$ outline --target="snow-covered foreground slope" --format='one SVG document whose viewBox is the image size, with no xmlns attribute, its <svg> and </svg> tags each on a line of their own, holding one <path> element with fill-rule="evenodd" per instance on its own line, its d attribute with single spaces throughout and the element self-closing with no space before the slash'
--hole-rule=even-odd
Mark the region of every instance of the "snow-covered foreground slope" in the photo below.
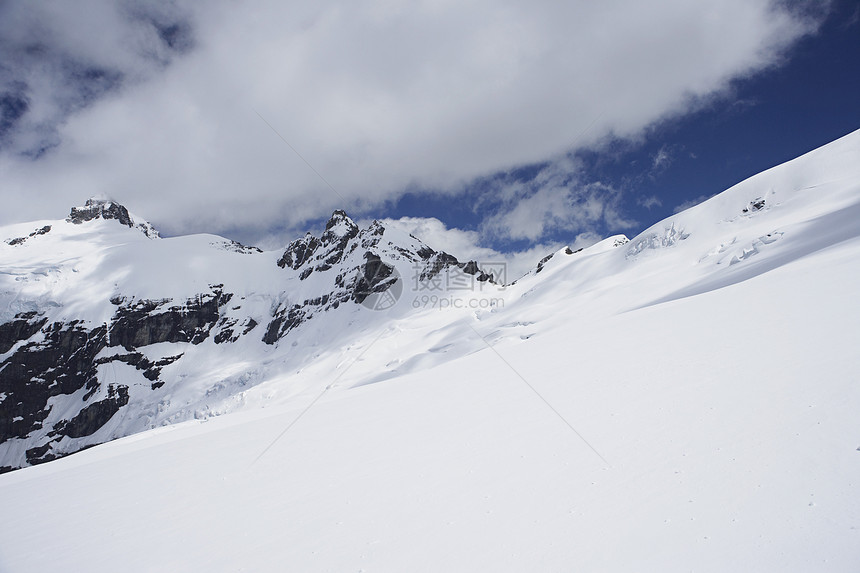
<svg viewBox="0 0 860 573">
<path fill-rule="evenodd" d="M 325 332 L 316 333 L 317 359 L 246 390 L 243 411 L 140 433 L 55 461 L 0 476 L 0 570 L 5 571 L 686 571 L 856 571 L 860 566 L 860 355 L 857 351 L 860 274 L 860 131 L 798 159 L 759 175 L 694 208 L 655 225 L 628 243 L 614 237 L 579 253 L 558 252 L 533 273 L 496 293 L 493 308 L 412 308 L 417 293 L 405 293 L 397 305 L 366 320 L 343 313 L 343 336 L 325 348 Z"/>
</svg>

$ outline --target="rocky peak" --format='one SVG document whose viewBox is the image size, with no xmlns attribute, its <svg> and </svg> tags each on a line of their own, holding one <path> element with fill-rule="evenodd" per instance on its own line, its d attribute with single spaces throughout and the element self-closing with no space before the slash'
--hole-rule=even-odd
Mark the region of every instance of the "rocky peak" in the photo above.
<svg viewBox="0 0 860 573">
<path fill-rule="evenodd" d="M 132 228 L 136 227 L 149 237 L 154 238 L 158 237 L 157 231 L 146 221 L 136 224 L 133 218 L 125 206 L 109 199 L 96 198 L 94 197 L 87 200 L 83 207 L 72 207 L 69 215 L 66 220 L 67 222 L 78 225 L 88 221 L 97 219 L 110 220 L 116 220 L 121 224 Z"/>
<path fill-rule="evenodd" d="M 326 225 L 325 230 L 321 238 L 322 242 L 327 244 L 345 239 L 347 240 L 356 236 L 359 232 L 359 228 L 347 214 L 342 210 L 335 210 Z"/>
<path fill-rule="evenodd" d="M 126 208 L 121 204 L 105 199 L 91 198 L 86 201 L 85 206 L 81 207 L 72 207 L 69 215 L 67 221 L 74 224 L 81 224 L 84 222 L 100 218 L 105 220 L 114 219 L 129 227 L 134 227 L 134 222 Z"/>
<path fill-rule="evenodd" d="M 281 268 L 287 267 L 296 270 L 307 264 L 307 268 L 301 275 L 304 280 L 314 269 L 320 271 L 326 270 L 341 260 L 350 241 L 359 235 L 360 229 L 343 210 L 335 210 L 327 223 L 324 232 L 319 239 L 308 232 L 304 237 L 295 240 L 290 243 L 277 263 Z M 319 263 L 314 267 L 314 262 Z"/>
</svg>

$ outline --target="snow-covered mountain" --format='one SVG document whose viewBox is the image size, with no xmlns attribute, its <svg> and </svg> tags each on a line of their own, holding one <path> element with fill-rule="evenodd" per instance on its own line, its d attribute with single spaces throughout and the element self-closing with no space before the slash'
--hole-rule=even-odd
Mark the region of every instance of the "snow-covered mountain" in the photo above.
<svg viewBox="0 0 860 573">
<path fill-rule="evenodd" d="M 350 325 L 380 322 L 374 311 L 392 305 L 406 280 L 449 283 L 452 270 L 486 289 L 495 288 L 493 277 L 479 270 L 476 262 L 465 263 L 377 222 L 362 230 L 341 210 L 334 213 L 320 238 L 309 234 L 278 252 L 266 252 L 209 234 L 161 239 L 152 226 L 113 201 L 92 199 L 83 207 L 73 207 L 67 220 L 33 222 L 0 229 L 0 261 L 0 469 L 8 470 L 49 460 L 112 439 L 166 424 L 219 414 L 241 406 L 248 388 L 294 373 L 313 362 L 317 354 L 350 338 Z M 290 382 L 283 391 L 294 392 L 302 387 Z"/>
<path fill-rule="evenodd" d="M 298 239 L 282 252 L 258 252 L 209 235 L 163 239 L 112 203 L 89 204 L 102 215 L 83 221 L 41 221 L 2 229 L 2 383 L 3 465 L 16 467 L 138 432 L 78 454 L 0 476 L 0 502 L 8 518 L 0 523 L 0 569 L 6 571 L 125 570 L 384 571 L 676 571 L 848 571 L 860 568 L 857 478 L 860 472 L 860 337 L 860 131 L 758 175 L 631 238 L 611 237 L 583 251 L 559 250 L 511 285 L 378 223 L 360 231 L 343 213 L 335 213 L 322 236 Z"/>
</svg>

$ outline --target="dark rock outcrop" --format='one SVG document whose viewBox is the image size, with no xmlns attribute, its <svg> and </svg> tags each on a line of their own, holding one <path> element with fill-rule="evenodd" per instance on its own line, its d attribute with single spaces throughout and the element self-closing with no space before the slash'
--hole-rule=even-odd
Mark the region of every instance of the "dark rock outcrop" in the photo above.
<svg viewBox="0 0 860 573">
<path fill-rule="evenodd" d="M 304 280 L 314 271 L 323 272 L 331 268 L 342 260 L 347 253 L 347 248 L 351 239 L 357 237 L 360 231 L 357 225 L 341 210 L 337 210 L 332 215 L 326 225 L 324 233 L 318 238 L 309 233 L 303 237 L 290 243 L 277 263 L 282 268 L 289 268 L 296 270 L 305 267 L 300 275 L 300 279 Z"/>
<path fill-rule="evenodd" d="M 156 238 L 159 236 L 157 231 L 149 223 L 144 221 L 136 224 L 127 209 L 122 205 L 113 201 L 103 199 L 91 198 L 86 201 L 85 206 L 81 207 L 73 207 L 66 221 L 73 224 L 79 225 L 85 222 L 97 219 L 110 220 L 115 220 L 121 224 L 131 228 L 137 228 L 147 236 L 151 238 Z"/>
<path fill-rule="evenodd" d="M 392 286 L 398 277 L 394 275 L 394 267 L 383 262 L 379 256 L 371 252 L 365 252 L 365 262 L 361 270 L 361 274 L 354 287 L 353 294 L 353 300 L 358 303 L 362 303 L 370 294 L 374 293 L 383 292 Z"/>
<path fill-rule="evenodd" d="M 297 239 L 290 243 L 282 256 L 277 262 L 278 266 L 282 268 L 288 267 L 292 269 L 297 269 L 310 259 L 321 245 L 321 241 L 308 232 L 304 238 Z"/>
<path fill-rule="evenodd" d="M 8 352 L 14 345 L 20 341 L 27 340 L 42 328 L 48 319 L 42 317 L 35 311 L 17 314 L 13 320 L 6 323 L 0 324 L 0 355 Z"/>
<path fill-rule="evenodd" d="M 199 344 L 205 340 L 220 317 L 219 308 L 231 300 L 232 294 L 216 290 L 209 294 L 201 294 L 197 298 L 187 300 L 183 305 L 175 305 L 164 308 L 172 301 L 168 300 L 142 300 L 128 305 L 120 303 L 110 327 L 110 346 L 122 346 L 128 350 L 161 342 L 189 342 Z"/>
<path fill-rule="evenodd" d="M 41 340 L 26 343 L 0 364 L 0 391 L 5 397 L 0 404 L 0 443 L 14 437 L 22 438 L 42 427 L 42 423 L 51 411 L 47 401 L 53 396 L 73 393 L 86 387 L 85 398 L 99 387 L 95 357 L 107 344 L 106 330 L 104 326 L 86 330 L 77 320 L 67 324 L 56 322 L 41 328 Z"/>
<path fill-rule="evenodd" d="M 472 275 L 480 282 L 494 282 L 492 275 L 489 274 L 480 269 L 476 261 L 470 261 L 462 265 L 462 269 L 465 274 Z"/>
<path fill-rule="evenodd" d="M 89 326 L 81 321 L 51 323 L 36 312 L 18 314 L 13 320 L 0 325 L 0 353 L 11 353 L 0 365 L 0 444 L 14 438 L 31 438 L 33 445 L 25 452 L 28 464 L 41 463 L 66 454 L 54 451 L 54 445 L 65 437 L 78 438 L 93 435 L 129 402 L 129 389 L 125 385 L 107 384 L 107 398 L 87 403 L 104 387 L 98 376 L 99 365 L 119 362 L 133 366 L 157 389 L 165 383 L 159 377 L 163 368 L 181 358 L 182 353 L 152 361 L 135 349 L 159 342 L 187 342 L 198 344 L 207 338 L 220 318 L 220 308 L 231 299 L 232 294 L 222 292 L 221 285 L 214 285 L 210 293 L 202 294 L 179 305 L 172 305 L 170 300 L 145 300 L 128 303 L 122 297 L 111 300 L 117 307 L 110 325 Z M 42 427 L 51 412 L 51 398 L 63 395 L 70 396 L 83 389 L 79 409 L 71 418 L 58 421 L 51 427 Z M 123 346 L 129 352 L 96 358 L 103 349 Z M 246 333 L 253 326 L 246 324 Z"/>
<path fill-rule="evenodd" d="M 52 227 L 51 225 L 46 225 L 32 232 L 26 237 L 20 237 L 6 240 L 6 243 L 12 246 L 20 245 L 27 241 L 27 240 L 36 236 L 48 234 L 51 231 Z"/>
<path fill-rule="evenodd" d="M 423 281 L 429 280 L 441 273 L 446 268 L 460 265 L 459 261 L 453 256 L 443 252 L 435 253 L 428 258 L 428 263 L 424 268 L 420 274 L 418 280 Z"/>
<path fill-rule="evenodd" d="M 236 333 L 235 329 L 239 322 L 235 319 L 222 318 L 218 324 L 218 331 L 214 337 L 214 343 L 219 344 L 236 342 L 240 336 L 246 335 L 258 325 L 257 321 L 252 318 L 248 318 L 241 326 L 244 327 L 240 333 Z"/>
<path fill-rule="evenodd" d="M 48 435 L 62 435 L 74 438 L 78 438 L 91 435 L 97 431 L 112 418 L 121 407 L 128 403 L 129 398 L 127 386 L 108 386 L 108 398 L 92 403 L 84 408 L 70 420 L 64 420 L 55 425 L 54 430 Z"/>
<path fill-rule="evenodd" d="M 749 203 L 746 207 L 741 210 L 745 214 L 762 210 L 765 207 L 766 203 L 765 199 L 762 197 L 758 197 Z"/>
<path fill-rule="evenodd" d="M 547 262 L 553 258 L 554 254 L 555 253 L 552 253 L 544 257 L 539 261 L 535 271 L 535 275 L 539 273 L 543 270 L 544 266 Z"/>
<path fill-rule="evenodd" d="M 118 222 L 131 228 L 134 228 L 134 222 L 126 208 L 120 204 L 110 201 L 91 198 L 87 200 L 84 207 L 73 207 L 69 215 L 66 220 L 71 223 L 78 224 L 100 218 L 107 220 L 117 220 Z"/>
</svg>

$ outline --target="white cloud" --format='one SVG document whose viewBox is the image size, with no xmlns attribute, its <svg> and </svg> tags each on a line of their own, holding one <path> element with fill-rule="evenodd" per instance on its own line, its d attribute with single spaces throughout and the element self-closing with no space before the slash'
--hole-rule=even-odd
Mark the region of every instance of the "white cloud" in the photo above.
<svg viewBox="0 0 860 573">
<path fill-rule="evenodd" d="M 386 225 L 417 237 L 433 249 L 443 251 L 453 255 L 463 261 L 493 261 L 499 257 L 499 253 L 492 249 L 479 246 L 481 236 L 475 231 L 463 230 L 455 228 L 449 228 L 439 219 L 431 217 L 403 217 L 398 219 L 385 218 L 380 220 Z"/>
<path fill-rule="evenodd" d="M 784 49 L 816 25 L 770 0 L 723 0 L 705 5 L 683 0 L 581 2 L 429 1 L 402 4 L 388 1 L 254 2 L 171 3 L 165 12 L 159 3 L 89 1 L 85 3 L 1 4 L 3 37 L 15 30 L 19 48 L 36 31 L 48 62 L 42 71 L 26 77 L 30 111 L 9 131 L 0 164 L 4 204 L 0 222 L 62 215 L 92 193 L 107 193 L 171 232 L 218 231 L 233 227 L 293 226 L 308 218 L 325 216 L 335 207 L 367 211 L 411 188 L 435 188 L 454 193 L 472 178 L 551 157 L 607 136 L 634 137 L 656 120 L 684 112 L 728 86 L 731 80 L 776 63 Z M 601 217 L 621 227 L 624 222 L 599 193 L 558 191 L 531 192 L 504 217 L 486 225 L 510 225 L 511 235 L 539 240 L 543 229 Z M 67 110 L 61 69 L 69 60 L 123 73 L 121 83 L 97 93 Z M 23 145 L 47 137 L 57 146 L 35 161 L 15 154 Z M 338 192 L 334 193 L 256 116 L 259 112 Z M 171 22 L 187 27 L 184 46 L 172 47 L 164 41 Z M 0 72 L 6 78 L 20 76 L 6 60 Z"/>
<path fill-rule="evenodd" d="M 583 233 L 575 237 L 574 242 L 568 245 L 557 242 L 541 243 L 522 251 L 502 253 L 496 250 L 480 246 L 481 238 L 479 232 L 447 227 L 443 222 L 435 218 L 404 217 L 399 219 L 381 219 L 384 224 L 413 235 L 435 250 L 444 251 L 453 255 L 463 262 L 473 260 L 479 263 L 493 263 L 504 262 L 507 266 L 507 281 L 509 282 L 521 276 L 536 266 L 539 260 L 549 254 L 567 246 L 574 250 L 583 247 L 588 247 L 602 238 L 590 233 Z"/>
<path fill-rule="evenodd" d="M 548 163 L 529 181 L 516 180 L 500 183 L 483 198 L 486 203 L 494 200 L 497 204 L 481 225 L 481 232 L 484 237 L 500 240 L 517 240 L 538 241 L 547 234 L 561 232 L 571 235 L 579 233 L 595 233 L 598 229 L 606 228 L 613 232 L 620 232 L 636 224 L 621 214 L 621 191 L 613 186 L 597 181 L 585 181 L 580 179 L 581 173 L 577 160 L 564 156 Z"/>
</svg>

